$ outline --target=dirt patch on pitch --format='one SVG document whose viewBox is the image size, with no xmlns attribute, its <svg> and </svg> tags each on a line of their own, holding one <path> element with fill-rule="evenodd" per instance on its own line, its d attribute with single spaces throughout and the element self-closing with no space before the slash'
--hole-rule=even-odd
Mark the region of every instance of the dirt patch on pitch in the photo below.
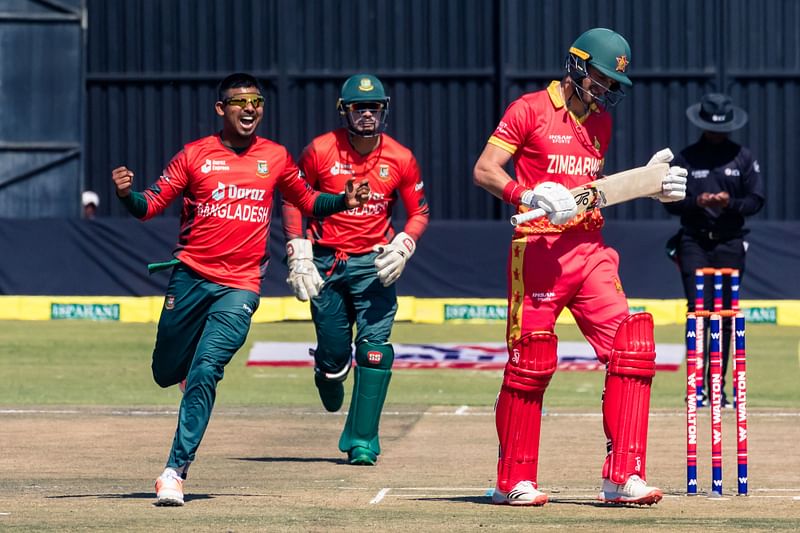
<svg viewBox="0 0 800 533">
<path fill-rule="evenodd" d="M 735 450 L 732 439 L 733 413 L 725 412 L 724 498 L 685 497 L 685 420 L 680 412 L 656 412 L 651 421 L 648 478 L 665 490 L 665 500 L 651 508 L 622 508 L 603 506 L 596 502 L 605 447 L 600 414 L 550 411 L 543 421 L 539 482 L 552 499 L 544 508 L 526 509 L 491 506 L 487 492 L 494 484 L 496 441 L 492 410 L 448 407 L 428 409 L 388 406 L 382 421 L 383 454 L 377 467 L 351 467 L 336 447 L 344 416 L 315 409 L 217 409 L 186 485 L 187 503 L 183 508 L 155 508 L 152 483 L 163 467 L 175 427 L 175 411 L 66 408 L 0 412 L 0 529 L 132 531 L 180 529 L 198 531 L 313 531 L 350 530 L 434 531 L 511 530 L 526 526 L 607 531 L 654 529 L 679 531 L 698 525 L 709 531 L 793 529 L 800 517 L 800 459 L 795 446 L 800 440 L 800 412 L 753 411 L 750 415 L 750 497 L 735 497 Z M 709 490 L 710 460 L 707 413 L 700 413 L 700 492 Z"/>
</svg>

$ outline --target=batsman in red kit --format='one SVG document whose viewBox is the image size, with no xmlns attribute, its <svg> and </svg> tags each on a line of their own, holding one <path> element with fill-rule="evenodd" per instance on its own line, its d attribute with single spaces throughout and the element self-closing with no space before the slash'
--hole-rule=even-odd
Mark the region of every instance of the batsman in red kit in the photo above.
<svg viewBox="0 0 800 533">
<path fill-rule="evenodd" d="M 365 205 L 336 214 L 323 220 L 318 217 L 310 218 L 307 236 L 303 232 L 302 218 L 293 198 L 285 198 L 283 213 L 284 231 L 286 235 L 289 272 L 288 282 L 300 301 L 310 301 L 317 339 L 314 380 L 324 407 L 331 412 L 340 410 L 344 397 L 344 382 L 351 368 L 354 344 L 356 365 L 350 407 L 338 447 L 353 465 L 374 465 L 381 452 L 378 433 L 380 417 L 390 381 L 394 352 L 389 340 L 397 308 L 397 296 L 395 284 L 428 224 L 429 211 L 417 162 L 411 151 L 385 133 L 390 100 L 379 80 L 370 74 L 357 74 L 344 81 L 337 109 L 347 125 L 315 138 L 302 153 L 299 164 L 309 185 L 315 189 L 328 192 L 340 190 L 349 179 L 369 180 L 370 198 Z M 391 216 L 399 199 L 408 215 L 402 232 L 394 233 Z"/>
<path fill-rule="evenodd" d="M 623 37 L 607 28 L 594 28 L 580 35 L 568 51 L 565 77 L 540 91 L 523 95 L 509 106 L 473 169 L 475 183 L 523 211 L 541 207 L 548 215 L 516 227 L 507 264 L 508 282 L 507 341 L 509 356 L 496 406 L 496 424 L 500 448 L 493 504 L 544 505 L 548 498 L 536 483 L 543 395 L 557 366 L 557 338 L 553 331 L 558 316 L 566 306 L 607 371 L 602 406 L 608 449 L 602 471 L 601 502 L 652 504 L 662 499 L 662 491 L 646 482 L 646 451 L 651 381 L 656 371 L 652 316 L 645 312 L 631 315 L 618 275 L 619 256 L 602 239 L 603 217 L 597 208 L 576 216 L 576 204 L 569 189 L 601 177 L 612 130 L 611 118 L 606 109 L 623 98 L 621 87 L 633 85 L 626 74 L 631 56 L 629 45 Z M 686 170 L 671 166 L 656 197 L 663 202 L 678 201 L 685 196 Z M 667 148 L 655 154 L 649 164 L 668 162 L 673 156 Z M 513 158 L 516 181 L 503 168 Z"/>
<path fill-rule="evenodd" d="M 237 73 L 224 78 L 219 86 L 215 112 L 224 121 L 221 132 L 199 139 L 184 146 L 154 183 L 142 193 L 132 190 L 134 172 L 123 166 L 113 169 L 112 176 L 118 196 L 131 214 L 144 221 L 158 215 L 173 201 L 182 196 L 181 227 L 173 261 L 150 266 L 151 270 L 173 268 L 159 322 L 152 362 L 153 378 L 162 388 L 180 383 L 183 391 L 173 443 L 164 471 L 156 481 L 157 505 L 179 506 L 184 504 L 183 482 L 208 424 L 215 399 L 217 383 L 222 379 L 225 367 L 246 340 L 252 317 L 260 302 L 260 286 L 268 262 L 267 247 L 274 189 L 278 190 L 307 214 L 322 217 L 361 206 L 369 198 L 369 186 L 365 180 L 356 185 L 353 179 L 343 180 L 332 194 L 315 192 L 299 175 L 299 169 L 283 146 L 255 135 L 263 116 L 264 100 L 259 82 L 249 74 Z"/>
</svg>

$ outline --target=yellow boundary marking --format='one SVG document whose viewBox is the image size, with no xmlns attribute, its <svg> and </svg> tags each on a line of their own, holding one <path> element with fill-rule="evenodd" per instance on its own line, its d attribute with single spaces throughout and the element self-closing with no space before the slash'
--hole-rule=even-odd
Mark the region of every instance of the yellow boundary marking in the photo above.
<svg viewBox="0 0 800 533">
<path fill-rule="evenodd" d="M 157 322 L 163 305 L 163 297 L 59 296 L 0 296 L 0 320 L 56 320 L 60 315 L 86 320 L 117 320 L 123 322 Z M 506 298 L 485 299 L 473 298 L 420 298 L 404 296 L 399 298 L 397 320 L 423 324 L 465 323 L 474 324 L 505 323 L 507 308 Z M 253 318 L 254 323 L 280 322 L 290 320 L 311 320 L 309 304 L 297 301 L 294 297 L 262 297 L 260 306 Z M 800 300 L 744 300 L 740 302 L 742 308 L 760 316 L 774 316 L 776 325 L 783 326 L 800 326 Z M 667 300 L 629 299 L 629 304 L 633 310 L 652 313 L 656 325 L 685 324 L 686 303 L 682 298 Z M 559 318 L 557 324 L 575 324 L 574 319 L 566 309 Z M 800 345 L 798 345 L 798 359 L 800 362 Z"/>
</svg>

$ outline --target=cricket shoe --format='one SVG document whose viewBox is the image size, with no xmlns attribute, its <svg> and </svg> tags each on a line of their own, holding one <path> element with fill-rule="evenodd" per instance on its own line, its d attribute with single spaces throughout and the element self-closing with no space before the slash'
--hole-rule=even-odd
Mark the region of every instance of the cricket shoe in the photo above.
<svg viewBox="0 0 800 533">
<path fill-rule="evenodd" d="M 177 472 L 171 468 L 166 468 L 162 474 L 157 479 L 155 483 L 155 488 L 157 496 L 157 500 L 156 505 L 161 506 L 184 506 L 183 480 Z"/>
<path fill-rule="evenodd" d="M 330 412 L 335 412 L 339 410 L 343 404 L 344 394 L 344 387 L 342 381 L 333 381 L 327 380 L 317 373 L 315 373 L 315 384 L 318 390 L 321 401 L 326 410 Z"/>
<path fill-rule="evenodd" d="M 377 461 L 377 455 L 372 451 L 370 449 L 359 446 L 355 446 L 348 451 L 348 461 L 351 465 L 370 466 L 374 466 Z"/>
<path fill-rule="evenodd" d="M 639 505 L 651 505 L 660 501 L 663 497 L 663 493 L 659 488 L 648 486 L 645 480 L 641 479 L 638 475 L 631 475 L 627 481 L 623 484 L 617 484 L 608 479 L 603 479 L 602 490 L 598 497 L 599 500 L 605 503 L 634 504 Z"/>
<path fill-rule="evenodd" d="M 734 404 L 730 401 L 725 393 L 723 393 L 721 399 L 721 408 L 726 409 L 732 409 L 734 408 Z"/>
<path fill-rule="evenodd" d="M 519 481 L 508 493 L 495 488 L 492 497 L 492 503 L 499 505 L 506 504 L 516 506 L 542 506 L 548 502 L 548 495 L 538 490 L 531 481 Z"/>
</svg>

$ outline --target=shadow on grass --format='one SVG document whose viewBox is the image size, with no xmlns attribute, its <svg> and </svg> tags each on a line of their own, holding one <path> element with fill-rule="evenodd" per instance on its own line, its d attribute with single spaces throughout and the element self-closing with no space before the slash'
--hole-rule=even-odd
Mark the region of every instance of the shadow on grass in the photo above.
<svg viewBox="0 0 800 533">
<path fill-rule="evenodd" d="M 344 464 L 348 464 L 348 461 L 343 457 L 338 458 L 326 457 L 237 457 L 230 459 L 240 461 L 248 461 L 272 463 L 321 463 Z"/>
<path fill-rule="evenodd" d="M 554 498 L 551 496 L 546 506 L 570 505 L 600 508 L 619 508 L 646 509 L 652 506 L 645 505 L 605 503 L 597 500 L 585 498 Z M 483 505 L 493 505 L 491 496 L 484 495 L 480 496 L 454 496 L 432 497 L 425 497 L 407 498 L 414 501 L 468 503 Z M 524 506 L 497 505 L 500 507 L 526 507 Z"/>
<path fill-rule="evenodd" d="M 98 494 L 71 494 L 51 496 L 46 496 L 45 499 L 70 499 L 87 498 L 110 499 L 139 499 L 156 500 L 155 492 L 135 492 L 133 493 L 122 493 L 116 494 L 112 493 Z M 185 501 L 200 500 L 205 500 L 212 499 L 219 496 L 255 496 L 246 494 L 196 494 L 185 494 Z"/>
</svg>

